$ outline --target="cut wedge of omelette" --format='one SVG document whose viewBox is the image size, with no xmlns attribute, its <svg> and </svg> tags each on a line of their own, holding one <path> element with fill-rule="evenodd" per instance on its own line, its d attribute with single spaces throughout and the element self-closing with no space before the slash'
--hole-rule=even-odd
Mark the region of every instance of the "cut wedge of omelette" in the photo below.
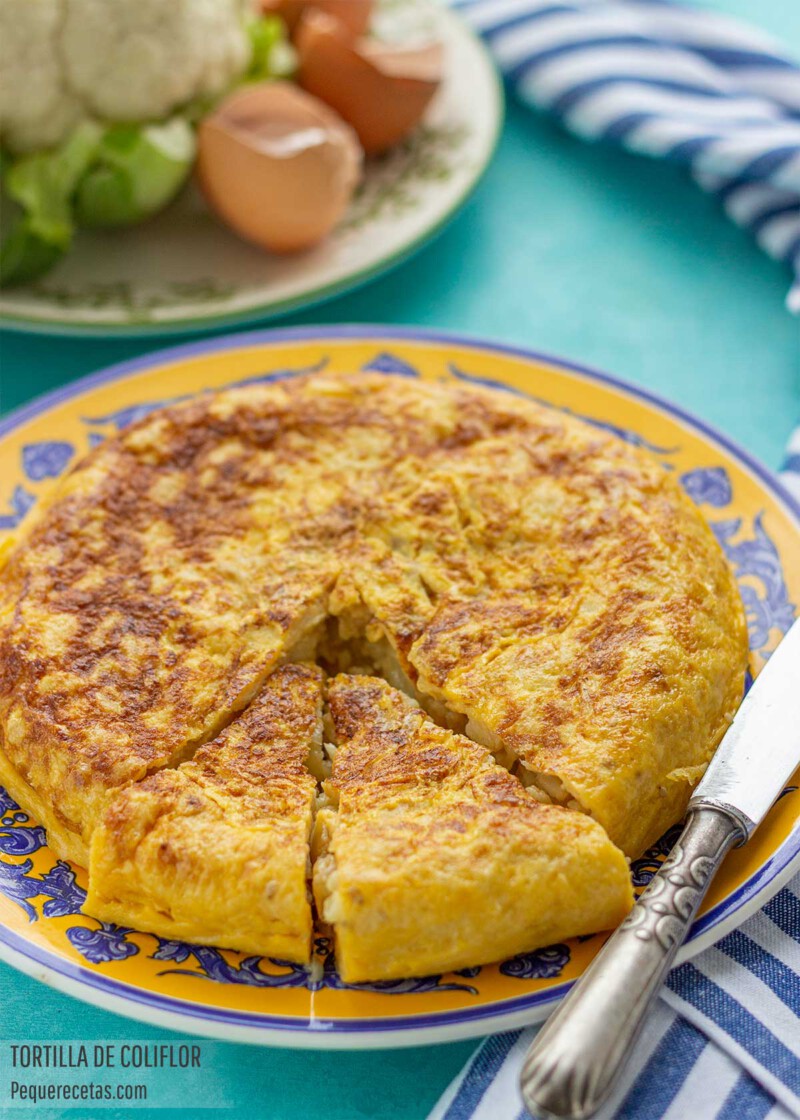
<svg viewBox="0 0 800 1120">
<path fill-rule="evenodd" d="M 485 749 L 462 736 L 437 726 L 414 702 L 384 682 L 370 677 L 339 675 L 329 685 L 329 701 L 336 742 L 331 778 L 324 786 L 331 803 L 316 816 L 314 890 L 319 914 L 334 930 L 338 971 L 346 982 L 372 981 L 430 974 L 489 962 L 567 938 L 616 926 L 633 903 L 628 863 L 600 826 L 585 815 L 537 801 Z"/>
<path fill-rule="evenodd" d="M 176 769 L 164 770 L 115 794 L 93 834 L 89 862 L 90 884 L 85 911 L 97 918 L 152 932 L 166 938 L 214 945 L 304 963 L 311 957 L 312 917 L 308 894 L 309 842 L 317 784 L 308 767 L 310 757 L 320 754 L 322 742 L 322 674 L 315 666 L 289 665 L 274 672 L 256 701 L 217 738 Z"/>
<path fill-rule="evenodd" d="M 561 805 L 565 811 L 535 817 L 563 822 L 563 858 L 600 830 L 629 857 L 636 856 L 678 819 L 740 702 L 748 651 L 744 614 L 733 576 L 712 533 L 673 477 L 640 449 L 554 408 L 461 379 L 426 381 L 377 374 L 324 372 L 207 394 L 155 412 L 96 447 L 27 520 L 0 573 L 0 784 L 46 828 L 54 852 L 90 867 L 90 898 L 101 908 L 113 899 L 111 862 L 94 884 L 113 812 L 164 790 L 185 810 L 195 769 L 270 697 L 276 673 L 289 663 L 312 662 L 330 674 L 359 671 L 384 679 L 414 698 L 437 724 L 484 746 L 506 770 L 522 804 Z M 153 930 L 171 910 L 146 877 L 126 896 Z M 207 914 L 205 935 L 198 909 L 194 939 L 242 947 Z M 588 875 L 573 901 L 581 913 L 593 912 Z M 247 840 L 255 826 L 230 819 Z M 261 807 L 265 823 L 286 811 Z M 445 830 L 455 856 L 459 837 Z"/>
</svg>

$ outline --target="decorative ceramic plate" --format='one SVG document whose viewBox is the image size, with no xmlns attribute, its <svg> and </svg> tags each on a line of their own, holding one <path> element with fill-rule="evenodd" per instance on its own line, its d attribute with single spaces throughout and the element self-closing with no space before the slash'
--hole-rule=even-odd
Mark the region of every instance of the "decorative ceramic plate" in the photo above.
<svg viewBox="0 0 800 1120">
<path fill-rule="evenodd" d="M 409 26 L 429 30 L 444 41 L 446 49 L 445 80 L 422 123 L 409 138 L 386 155 L 368 162 L 365 177 L 342 223 L 326 241 L 310 251 L 290 257 L 273 256 L 245 243 L 212 216 L 195 188 L 189 188 L 169 209 L 141 227 L 110 233 L 81 231 L 70 254 L 39 282 L 0 292 L 0 323 L 13 328 L 62 334 L 125 335 L 211 328 L 226 323 L 275 315 L 323 300 L 362 283 L 403 260 L 437 232 L 465 202 L 492 156 L 502 118 L 502 93 L 492 64 L 480 43 L 458 16 L 425 0 L 385 0 L 378 14 L 378 30 L 388 38 L 408 36 Z"/>
<path fill-rule="evenodd" d="M 537 354 L 437 334 L 393 328 L 343 327 L 254 333 L 196 343 L 123 363 L 60 389 L 0 421 L 0 551 L 27 511 L 90 446 L 157 406 L 210 388 L 319 370 L 373 370 L 391 376 L 465 379 L 532 396 L 558 410 L 567 410 L 646 449 L 671 469 L 706 515 L 737 576 L 747 611 L 754 675 L 792 622 L 800 595 L 800 512 L 769 473 L 722 437 L 665 402 L 591 370 Z M 3 794 L 0 830 L 0 958 L 61 990 L 120 1013 L 179 1030 L 273 1045 L 340 1047 L 413 1045 L 488 1033 L 541 1019 L 602 947 L 604 934 L 555 945 L 490 966 L 405 981 L 347 985 L 338 978 L 328 942 L 318 938 L 312 968 L 160 939 L 82 916 L 86 880 L 83 870 L 52 856 L 43 830 Z M 766 901 L 800 865 L 800 790 L 790 785 L 750 844 L 730 854 L 682 953 L 687 958 L 725 934 Z M 634 882 L 642 888 L 669 850 L 675 831 L 633 865 Z"/>
</svg>

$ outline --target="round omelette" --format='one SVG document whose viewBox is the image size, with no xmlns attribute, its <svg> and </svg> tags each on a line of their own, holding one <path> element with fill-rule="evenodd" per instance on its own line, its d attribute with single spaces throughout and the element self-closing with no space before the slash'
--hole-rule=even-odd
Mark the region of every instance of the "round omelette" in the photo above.
<svg viewBox="0 0 800 1120">
<path fill-rule="evenodd" d="M 741 700 L 747 655 L 746 626 L 736 584 L 713 534 L 668 471 L 640 450 L 559 410 L 456 379 L 430 382 L 378 374 L 315 374 L 204 395 L 151 415 L 98 446 L 26 522 L 0 576 L 0 783 L 46 827 L 52 850 L 89 867 L 89 914 L 206 943 L 308 961 L 312 939 L 311 877 L 320 921 L 332 924 L 344 978 L 379 979 L 478 964 L 618 922 L 632 901 L 626 864 L 677 821 Z M 400 841 L 399 784 L 403 809 L 441 853 L 433 894 Z M 509 883 L 503 907 L 519 936 L 499 919 L 493 883 Z M 368 776 L 379 743 L 396 760 Z M 345 717 L 352 704 L 361 712 L 361 739 Z M 330 743 L 327 762 L 319 750 L 323 723 Z M 170 844 L 155 843 L 152 829 L 166 829 Z"/>
</svg>

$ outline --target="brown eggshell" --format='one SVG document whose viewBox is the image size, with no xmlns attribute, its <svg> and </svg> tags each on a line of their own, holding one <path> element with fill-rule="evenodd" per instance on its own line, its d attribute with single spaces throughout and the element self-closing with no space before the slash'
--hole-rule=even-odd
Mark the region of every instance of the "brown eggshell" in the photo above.
<svg viewBox="0 0 800 1120">
<path fill-rule="evenodd" d="M 365 39 L 351 39 L 340 22 L 318 11 L 308 10 L 302 17 L 296 39 L 299 62 L 298 78 L 303 88 L 326 102 L 354 127 L 366 154 L 376 154 L 386 150 L 404 138 L 420 120 L 441 82 L 443 66 L 443 49 L 441 43 L 430 43 L 420 47 L 407 47 L 380 43 Z"/>
<path fill-rule="evenodd" d="M 311 7 L 339 19 L 353 36 L 363 36 L 368 28 L 375 5 L 375 0 L 261 0 L 262 11 L 266 14 L 277 14 L 284 20 L 290 33 L 293 34 L 304 12 Z"/>
<path fill-rule="evenodd" d="M 268 82 L 244 87 L 230 95 L 199 125 L 197 169 L 199 184 L 211 208 L 242 237 L 275 253 L 290 253 L 310 247 L 325 237 L 345 211 L 361 174 L 362 154 L 356 135 L 328 106 L 289 82 Z"/>
</svg>

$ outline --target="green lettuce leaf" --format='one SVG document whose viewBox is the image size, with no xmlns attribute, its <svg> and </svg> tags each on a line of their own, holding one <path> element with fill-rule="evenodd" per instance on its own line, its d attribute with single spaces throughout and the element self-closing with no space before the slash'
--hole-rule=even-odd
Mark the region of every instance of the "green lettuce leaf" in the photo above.
<svg viewBox="0 0 800 1120">
<path fill-rule="evenodd" d="M 277 15 L 264 15 L 253 21 L 248 27 L 252 51 L 250 65 L 244 77 L 245 82 L 256 82 L 271 79 L 291 77 L 295 73 L 297 61 L 294 49 L 288 41 L 284 22 Z"/>
<path fill-rule="evenodd" d="M 190 173 L 196 150 L 194 131 L 184 117 L 175 117 L 163 123 L 147 125 L 113 125 L 105 131 L 90 167 L 78 183 L 75 199 L 75 214 L 79 225 L 90 227 L 114 227 L 134 224 L 160 211 L 175 197 Z"/>
<path fill-rule="evenodd" d="M 32 280 L 46 272 L 67 250 L 71 243 L 75 226 L 71 202 L 77 185 L 96 154 L 103 131 L 101 127 L 91 122 L 84 122 L 75 129 L 64 143 L 53 150 L 22 157 L 13 162 L 4 175 L 4 192 L 20 209 L 0 247 L 0 284 L 5 286 Z"/>
</svg>

